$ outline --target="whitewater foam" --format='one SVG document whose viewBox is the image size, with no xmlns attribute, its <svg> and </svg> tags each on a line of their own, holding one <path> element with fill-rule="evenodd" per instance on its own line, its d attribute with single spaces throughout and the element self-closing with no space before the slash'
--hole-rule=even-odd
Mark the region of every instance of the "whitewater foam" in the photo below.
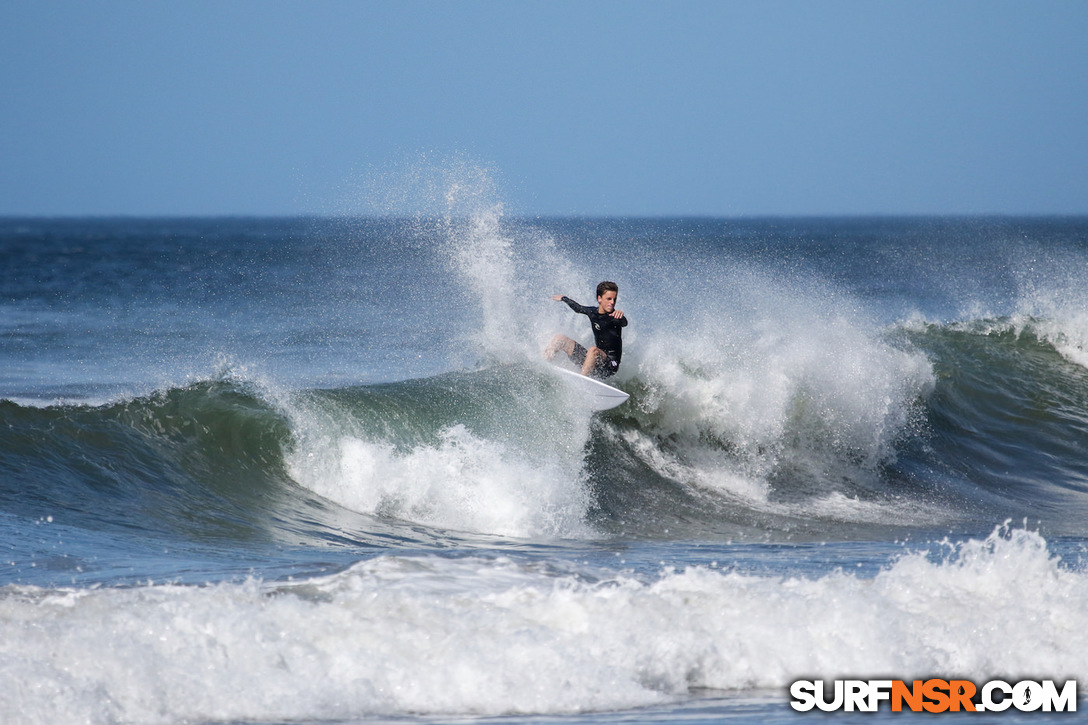
<svg viewBox="0 0 1088 725">
<path fill-rule="evenodd" d="M 750 271 L 735 270 L 718 283 L 730 292 L 730 298 L 702 311 L 689 323 L 658 324 L 630 355 L 639 389 L 631 399 L 640 427 L 636 449 L 651 468 L 686 483 L 765 503 L 775 480 L 783 473 L 802 486 L 816 485 L 815 493 L 824 498 L 837 479 L 867 479 L 876 474 L 880 466 L 895 459 L 897 444 L 914 433 L 921 401 L 933 390 L 935 379 L 929 359 L 917 350 L 890 343 L 886 332 L 853 310 L 852 302 L 816 283 L 779 282 Z M 836 506 L 823 506 L 824 513 L 844 509 L 841 495 Z M 873 512 L 854 507 L 861 520 L 870 520 Z M 901 514 L 889 508 L 885 520 Z"/>
<path fill-rule="evenodd" d="M 1037 534 L 1003 529 L 986 539 L 906 554 L 871 578 L 845 570 L 810 578 L 744 574 L 704 565 L 650 575 L 506 559 L 381 556 L 338 574 L 296 583 L 249 582 L 201 587 L 145 586 L 126 589 L 56 590 L 9 586 L 0 590 L 0 670 L 7 685 L 0 693 L 0 718 L 24 723 L 345 718 L 387 713 L 454 714 L 557 713 L 633 707 L 687 696 L 695 689 L 738 690 L 786 687 L 794 678 L 893 675 L 906 679 L 940 674 L 977 680 L 1077 676 L 1088 669 L 1088 624 L 1081 604 L 1088 595 L 1088 575 L 1060 564 Z"/>
<path fill-rule="evenodd" d="M 591 533 L 584 519 L 592 501 L 585 479 L 583 450 L 590 435 L 591 411 L 571 400 L 571 393 L 546 374 L 532 368 L 504 367 L 386 387 L 384 394 L 363 389 L 346 396 L 300 395 L 282 405 L 291 424 L 293 442 L 284 456 L 289 473 L 300 485 L 351 510 L 451 530 L 479 534 L 528 538 L 583 538 Z"/>
<path fill-rule="evenodd" d="M 305 447 L 306 453 L 291 457 L 290 469 L 294 478 L 311 490 L 352 510 L 460 531 L 518 537 L 579 537 L 589 534 L 582 520 L 589 501 L 577 466 L 565 466 L 562 458 L 534 460 L 498 441 L 482 439 L 460 424 L 441 431 L 437 445 L 418 445 L 400 454 L 392 443 L 366 440 L 347 435 Z"/>
</svg>

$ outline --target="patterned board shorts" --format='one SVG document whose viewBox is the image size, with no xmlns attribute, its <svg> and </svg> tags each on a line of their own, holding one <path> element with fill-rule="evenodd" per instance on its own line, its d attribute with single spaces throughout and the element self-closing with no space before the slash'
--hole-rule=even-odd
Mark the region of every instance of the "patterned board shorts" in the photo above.
<svg viewBox="0 0 1088 725">
<path fill-rule="evenodd" d="M 604 357 L 598 356 L 595 362 L 594 368 L 591 376 L 602 379 L 607 378 L 613 375 L 617 372 L 620 363 L 609 354 L 606 354 Z M 572 361 L 580 367 L 584 364 L 588 351 L 585 347 L 575 341 L 574 350 L 570 357 Z"/>
</svg>

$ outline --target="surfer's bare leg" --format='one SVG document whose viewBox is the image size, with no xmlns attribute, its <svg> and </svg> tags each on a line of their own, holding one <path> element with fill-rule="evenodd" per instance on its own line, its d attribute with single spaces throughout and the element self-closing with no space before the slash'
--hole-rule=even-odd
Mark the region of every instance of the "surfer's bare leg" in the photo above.
<svg viewBox="0 0 1088 725">
<path fill-rule="evenodd" d="M 595 346 L 588 348 L 585 360 L 581 369 L 581 375 L 590 376 L 594 370 L 598 359 L 606 356 L 603 350 Z"/>
<path fill-rule="evenodd" d="M 551 342 L 546 349 L 544 355 L 547 360 L 551 361 L 557 352 L 562 351 L 569 357 L 573 354 L 576 344 L 574 340 L 562 334 L 556 334 Z"/>
</svg>

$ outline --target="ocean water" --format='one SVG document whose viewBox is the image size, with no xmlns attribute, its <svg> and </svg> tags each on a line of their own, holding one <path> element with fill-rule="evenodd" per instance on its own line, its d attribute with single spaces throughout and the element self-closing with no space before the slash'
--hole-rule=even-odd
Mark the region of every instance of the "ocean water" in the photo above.
<svg viewBox="0 0 1088 725">
<path fill-rule="evenodd" d="M 789 708 L 788 685 L 796 679 L 882 678 L 1035 679 L 1088 679 L 1088 219 L 526 219 L 476 198 L 442 212 L 373 218 L 0 220 L 0 721 L 6 723 L 535 723 L 798 722 L 810 719 L 928 721 L 928 714 L 802 714 Z M 592 414 L 547 367 L 540 352 L 556 331 L 589 341 L 588 323 L 549 297 L 560 292 L 588 304 L 600 279 L 616 280 L 629 325 L 617 385 L 632 395 L 619 409 Z M 1001 722 L 1038 722 L 1069 717 L 1009 710 Z"/>
</svg>

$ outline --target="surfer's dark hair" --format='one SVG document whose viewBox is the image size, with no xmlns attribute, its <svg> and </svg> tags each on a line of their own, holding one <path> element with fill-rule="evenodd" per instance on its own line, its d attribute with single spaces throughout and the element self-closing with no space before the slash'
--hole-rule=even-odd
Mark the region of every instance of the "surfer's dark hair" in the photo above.
<svg viewBox="0 0 1088 725">
<path fill-rule="evenodd" d="M 618 287 L 616 283 L 609 281 L 602 281 L 597 285 L 596 292 L 597 297 L 601 297 L 606 291 L 612 291 L 618 293 Z"/>
</svg>

